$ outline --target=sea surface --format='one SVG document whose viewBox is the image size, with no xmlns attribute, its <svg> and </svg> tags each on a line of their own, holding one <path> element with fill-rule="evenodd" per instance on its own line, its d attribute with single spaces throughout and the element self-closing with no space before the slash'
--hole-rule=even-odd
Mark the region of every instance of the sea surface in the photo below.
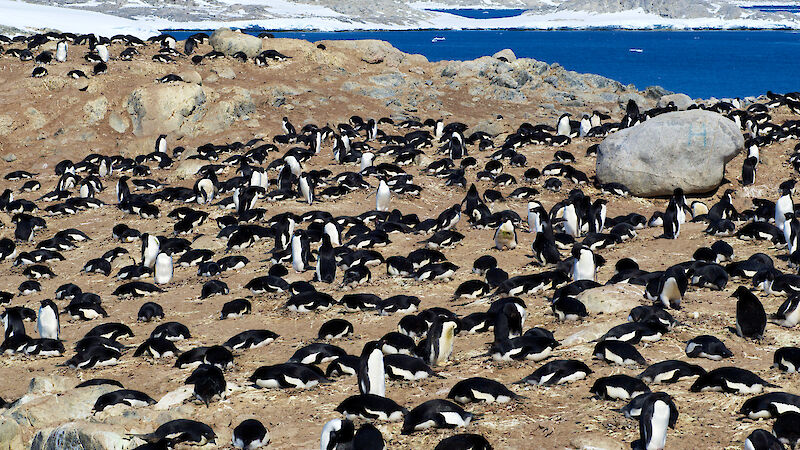
<svg viewBox="0 0 800 450">
<path fill-rule="evenodd" d="M 694 98 L 758 96 L 769 90 L 782 93 L 800 90 L 800 31 L 714 30 L 686 31 L 564 30 L 539 31 L 535 30 L 422 30 L 416 31 L 283 32 L 274 32 L 275 37 L 298 38 L 313 41 L 332 39 L 383 39 L 405 52 L 422 54 L 431 61 L 450 60 L 468 60 L 492 54 L 504 48 L 511 48 L 518 57 L 527 57 L 561 65 L 567 69 L 585 73 L 596 73 L 642 89 L 656 84 L 670 91 L 686 93 Z M 180 40 L 196 31 L 166 31 Z M 264 30 L 248 30 L 255 35 Z"/>
</svg>

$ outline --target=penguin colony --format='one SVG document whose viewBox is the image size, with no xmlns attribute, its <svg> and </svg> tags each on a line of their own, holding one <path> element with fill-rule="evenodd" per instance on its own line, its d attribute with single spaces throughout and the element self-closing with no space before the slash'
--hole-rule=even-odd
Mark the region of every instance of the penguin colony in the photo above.
<svg viewBox="0 0 800 450">
<path fill-rule="evenodd" d="M 752 204 L 736 209 L 734 198 L 755 182 L 763 154 L 779 160 L 776 143 L 800 139 L 800 94 L 768 94 L 754 103 L 724 102 L 703 106 L 735 120 L 747 138 L 742 175 L 717 197 L 693 201 L 678 188 L 659 210 L 621 210 L 614 205 L 629 195 L 624 185 L 602 184 L 576 167 L 581 159 L 592 161 L 599 138 L 676 108 L 642 111 L 631 101 L 619 123 L 596 111 L 575 122 L 566 114 L 554 124 L 521 124 L 508 135 L 490 136 L 457 121 L 370 119 L 355 116 L 335 126 L 308 123 L 297 129 L 286 116 L 273 138 L 183 147 L 160 135 L 150 153 L 134 158 L 96 152 L 37 173 L 15 168 L 4 175 L 0 208 L 9 214 L 0 245 L 4 273 L 2 357 L 16 364 L 44 360 L 52 371 L 75 378 L 75 389 L 106 384 L 119 388 L 96 398 L 95 415 L 113 407 L 150 408 L 159 401 L 126 380 L 123 368 L 191 387 L 192 416 L 151 425 L 152 432 L 129 434 L 137 448 L 170 448 L 181 445 L 227 445 L 216 438 L 223 433 L 234 447 L 252 449 L 270 445 L 270 433 L 286 434 L 285 428 L 313 427 L 321 450 L 401 448 L 416 434 L 437 449 L 505 448 L 499 437 L 484 437 L 503 413 L 540 416 L 512 430 L 541 439 L 559 431 L 559 422 L 591 404 L 631 430 L 632 448 L 679 448 L 683 414 L 710 427 L 727 411 L 693 410 L 687 398 L 709 397 L 711 404 L 734 402 L 742 440 L 707 443 L 707 447 L 740 446 L 747 449 L 794 448 L 800 439 L 800 396 L 784 388 L 800 367 L 800 349 L 774 340 L 800 323 L 800 254 L 792 169 L 800 171 L 798 154 L 790 155 L 774 195 L 750 196 Z M 36 62 L 32 77 L 47 76 L 46 65 L 70 62 L 70 49 L 87 44 L 94 75 L 103 74 L 112 60 L 134 58 L 147 43 L 125 35 L 108 38 L 51 33 L 27 38 L 1 39 L 7 55 Z M 204 422 L 227 413 L 217 406 L 253 399 L 269 389 L 271 397 L 305 396 L 316 408 L 311 423 L 263 422 L 257 407 L 223 431 Z M 605 285 L 627 288 L 640 304 L 594 337 L 563 342 L 569 335 L 607 321 L 585 307 L 581 293 Z M 700 243 L 676 265 L 638 264 L 637 252 L 661 251 L 690 238 Z M 165 62 L 196 52 L 208 39 L 200 33 L 186 40 L 181 53 L 174 39 L 164 35 L 149 40 L 160 48 L 153 61 Z M 190 158 L 206 162 L 189 183 L 165 181 L 178 162 Z M 709 299 L 732 313 L 699 320 L 693 303 Z M 99 215 L 117 223 L 110 229 L 75 224 Z M 290 58 L 272 50 L 255 57 L 256 66 Z M 569 395 L 567 412 L 549 409 L 550 396 Z M 746 354 L 767 347 L 775 358 L 748 362 Z M 52 39 L 58 41 L 56 56 L 35 50 Z M 288 321 L 296 324 L 297 336 L 275 333 Z M 108 46 L 122 43 L 126 48 L 112 58 Z M 193 55 L 193 64 L 223 54 Z M 211 305 L 217 309 L 211 318 L 197 312 Z M 165 75 L 159 82 L 178 82 L 177 75 Z M 563 146 L 584 151 L 576 157 Z"/>
</svg>

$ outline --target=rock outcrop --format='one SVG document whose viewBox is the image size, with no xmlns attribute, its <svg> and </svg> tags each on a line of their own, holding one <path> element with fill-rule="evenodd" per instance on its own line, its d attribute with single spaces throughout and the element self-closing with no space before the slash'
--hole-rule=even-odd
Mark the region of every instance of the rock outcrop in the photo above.
<svg viewBox="0 0 800 450">
<path fill-rule="evenodd" d="M 201 86 L 190 83 L 173 83 L 173 84 L 142 87 L 134 90 L 127 99 L 126 106 L 133 125 L 133 133 L 138 136 L 143 135 L 164 134 L 178 131 L 183 127 L 187 127 L 201 119 L 204 111 L 202 108 L 206 101 L 206 94 Z M 185 129 L 182 134 L 187 134 Z"/>
<path fill-rule="evenodd" d="M 717 113 L 700 110 L 694 110 L 663 114 L 633 127 L 616 132 L 605 139 L 598 148 L 596 171 L 597 178 L 604 183 L 614 182 L 625 184 L 634 195 L 644 197 L 670 195 L 675 188 L 681 188 L 687 193 L 705 193 L 716 189 L 722 181 L 726 164 L 743 148 L 744 142 L 742 134 L 734 122 Z"/>
<path fill-rule="evenodd" d="M 229 56 L 239 52 L 244 52 L 247 56 L 251 58 L 257 55 L 261 52 L 262 42 L 260 38 L 237 31 L 234 31 L 229 28 L 220 28 L 213 33 L 210 37 L 209 42 L 215 50 L 223 53 Z"/>
</svg>

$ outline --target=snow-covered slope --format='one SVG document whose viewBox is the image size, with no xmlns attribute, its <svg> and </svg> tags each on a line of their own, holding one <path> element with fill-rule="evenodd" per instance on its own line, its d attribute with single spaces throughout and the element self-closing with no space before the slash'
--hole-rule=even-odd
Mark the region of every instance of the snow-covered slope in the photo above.
<svg viewBox="0 0 800 450">
<path fill-rule="evenodd" d="M 399 0 L 0 0 L 0 25 L 29 31 L 48 29 L 77 32 L 92 32 L 109 35 L 123 33 L 145 36 L 156 34 L 161 29 L 211 29 L 222 26 L 243 27 L 259 27 L 278 30 L 387 30 L 433 28 L 441 29 L 512 28 L 526 28 L 535 29 L 613 27 L 632 29 L 665 28 L 800 28 L 800 16 L 789 13 L 767 13 L 741 8 L 725 0 L 443 0 L 406 2 Z M 491 19 L 475 19 L 429 10 L 433 8 L 519 8 L 528 10 L 519 16 Z"/>
</svg>

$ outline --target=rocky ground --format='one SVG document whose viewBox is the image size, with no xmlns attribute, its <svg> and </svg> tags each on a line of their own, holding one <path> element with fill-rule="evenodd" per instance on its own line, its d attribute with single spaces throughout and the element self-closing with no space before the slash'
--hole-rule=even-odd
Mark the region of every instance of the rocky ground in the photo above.
<svg viewBox="0 0 800 450">
<path fill-rule="evenodd" d="M 317 43 L 270 38 L 259 45 L 293 57 L 264 68 L 226 58 L 195 65 L 180 57 L 174 65 L 151 62 L 156 46 L 145 47 L 134 61 L 110 60 L 108 73 L 72 81 L 65 73 L 76 68 L 91 74 L 91 66 L 83 62 L 84 47 L 71 47 L 68 63 L 49 65 L 47 78 L 30 78 L 34 64 L 6 56 L 1 58 L 0 119 L 0 171 L 25 170 L 39 174 L 40 192 L 17 193 L 22 183 L 3 181 L 0 187 L 14 189 L 15 197 L 34 200 L 55 186 L 54 165 L 65 158 L 77 161 L 91 153 L 137 156 L 151 151 L 157 134 L 168 134 L 169 146 L 191 149 L 208 142 L 222 144 L 280 135 L 280 117 L 287 116 L 297 126 L 307 123 L 336 125 L 355 114 L 365 117 L 442 118 L 489 132 L 498 144 L 522 122 L 552 124 L 565 110 L 577 114 L 599 109 L 619 120 L 628 98 L 647 109 L 665 92 L 655 87 L 642 92 L 596 75 L 581 75 L 529 59 L 485 57 L 474 61 L 429 63 L 422 56 L 404 54 L 383 43 L 342 41 Z M 222 321 L 218 317 L 224 302 L 251 294 L 242 285 L 269 270 L 270 239 L 240 253 L 252 261 L 244 269 L 220 275 L 232 293 L 202 300 L 196 267 L 178 268 L 165 293 L 143 299 L 120 300 L 110 294 L 121 282 L 112 277 L 79 273 L 85 262 L 120 244 L 138 257 L 139 243 L 121 244 L 111 238 L 111 228 L 120 222 L 145 232 L 170 235 L 174 223 L 164 215 L 179 204 L 161 204 L 161 220 L 143 220 L 112 207 L 117 174 L 102 181 L 108 188 L 97 196 L 109 206 L 71 216 L 46 216 L 48 228 L 36 235 L 35 243 L 67 227 L 79 228 L 93 239 L 50 266 L 58 277 L 42 281 L 43 292 L 14 298 L 10 304 L 34 307 L 67 281 L 100 295 L 109 318 L 130 325 L 136 336 L 125 343 L 136 347 L 157 324 L 135 322 L 139 305 L 148 300 L 162 304 L 169 319 L 188 325 L 193 338 L 177 343 L 180 349 L 221 343 L 242 330 L 266 327 L 282 336 L 269 346 L 236 354 L 235 368 L 225 374 L 230 388 L 227 398 L 207 406 L 182 398 L 183 381 L 190 372 L 172 367 L 174 360 L 135 359 L 130 350 L 116 367 L 79 371 L 58 366 L 68 357 L 32 358 L 17 355 L 0 357 L 0 396 L 5 400 L 26 399 L 0 415 L 0 448 L 44 448 L 42 436 L 69 437 L 68 430 L 81 429 L 84 448 L 131 448 L 142 442 L 128 437 L 128 433 L 145 433 L 171 418 L 192 418 L 210 424 L 218 435 L 218 447 L 227 445 L 233 425 L 253 416 L 269 427 L 274 448 L 316 448 L 323 423 L 339 415 L 333 410 L 344 398 L 359 392 L 353 376 L 308 390 L 269 390 L 252 388 L 246 380 L 258 366 L 285 362 L 295 350 L 315 340 L 320 324 L 340 316 L 355 324 L 354 337 L 332 342 L 357 355 L 364 343 L 395 329 L 401 315 L 379 316 L 371 312 L 346 314 L 339 305 L 323 313 L 296 314 L 283 309 L 287 295 L 251 297 L 254 314 Z M 619 311 L 595 315 L 576 323 L 556 323 L 545 296 L 525 296 L 529 315 L 525 325 L 547 327 L 562 343 L 553 357 L 582 359 L 596 372 L 585 380 L 548 389 L 512 384 L 542 365 L 531 362 L 497 363 L 484 355 L 492 334 L 458 335 L 450 362 L 437 370 L 443 377 L 410 383 L 387 382 L 387 395 L 407 408 L 434 398 L 443 398 L 455 381 L 478 375 L 498 380 L 527 398 L 507 405 L 471 405 L 466 408 L 479 416 L 465 431 L 483 434 L 496 448 L 624 448 L 639 435 L 638 424 L 614 410 L 625 403 L 592 399 L 588 389 L 597 378 L 617 373 L 638 374 L 644 367 L 622 368 L 591 360 L 592 340 L 625 320 L 629 307 L 645 303 L 639 287 L 631 286 L 618 298 Z M 707 369 L 731 365 L 750 369 L 790 393 L 800 388 L 797 378 L 770 368 L 775 349 L 798 343 L 797 331 L 769 325 L 764 340 L 757 343 L 737 337 L 727 329 L 734 324 L 735 300 L 728 297 L 739 284 L 731 282 L 722 293 L 691 287 L 676 318 L 684 324 L 655 343 L 637 346 L 649 363 L 667 359 L 685 359 L 684 342 L 700 334 L 716 334 L 735 355 L 726 361 L 692 360 Z M 388 277 L 383 266 L 373 268 L 372 281 L 351 291 L 325 285 L 316 288 L 339 298 L 347 292 L 373 292 L 383 298 L 400 293 L 419 296 L 422 308 L 442 306 L 462 315 L 487 309 L 487 303 L 472 304 L 451 297 L 459 283 L 477 277 L 469 271 L 476 257 L 492 253 L 511 276 L 543 270 L 531 265 L 531 235 L 520 229 L 518 248 L 507 252 L 491 250 L 493 230 L 476 230 L 461 222 L 457 230 L 467 235 L 462 244 L 443 253 L 460 268 L 451 281 L 428 283 Z M 755 428 L 771 428 L 771 422 L 743 420 L 737 412 L 747 396 L 689 392 L 690 381 L 660 388 L 672 395 L 681 414 L 667 441 L 669 448 L 740 448 L 744 438 Z M 599 270 L 598 281 L 605 282 L 613 273 L 613 262 L 624 257 L 635 257 L 643 269 L 653 271 L 690 259 L 694 250 L 718 239 L 703 234 L 704 224 L 688 224 L 677 241 L 657 239 L 662 229 L 643 229 L 633 241 L 599 252 L 611 263 Z M 788 141 L 764 147 L 755 185 L 742 189 L 737 181 L 742 155 L 731 161 L 727 177 L 737 193 L 733 204 L 740 210 L 750 207 L 754 196 L 776 200 L 778 183 L 794 175 L 786 161 L 796 142 Z M 444 187 L 441 180 L 423 175 L 418 164 L 406 169 L 424 189 L 420 198 L 394 196 L 391 207 L 428 219 L 464 197 L 464 189 Z M 89 411 L 96 396 L 107 388 L 71 389 L 78 381 L 111 377 L 162 402 L 155 407 L 116 408 L 93 416 Z M 269 214 L 324 209 L 335 215 L 362 213 L 375 207 L 369 191 L 357 191 L 338 201 L 308 205 L 292 201 L 263 205 Z M 430 448 L 454 431 L 434 430 L 402 436 L 399 424 L 378 423 L 389 448 Z M 635 212 L 648 216 L 665 208 L 666 200 L 609 197 L 609 216 Z M 225 251 L 214 220 L 194 229 L 195 248 L 211 248 L 220 256 Z M 404 255 L 420 246 L 427 236 L 392 234 L 392 243 L 378 250 L 385 256 Z M 786 251 L 726 237 L 740 259 L 760 250 L 774 257 L 778 268 L 787 272 L 786 262 L 775 258 Z M 578 157 L 574 166 L 592 176 L 595 158 L 584 156 L 587 148 L 601 140 L 580 138 L 563 148 Z M 68 347 L 101 321 L 78 322 L 62 317 L 62 337 Z M 15 292 L 25 276 L 7 260 L 0 268 L 0 290 Z M 541 168 L 552 161 L 553 147 L 529 146 L 520 149 L 531 166 Z M 177 186 L 193 186 L 194 178 L 181 179 L 174 170 L 154 170 L 150 178 Z M 320 155 L 307 162 L 306 169 L 327 167 L 336 172 L 353 169 L 332 164 L 328 142 Z M 575 185 L 565 180 L 562 193 L 543 192 L 538 198 L 548 209 Z M 159 84 L 154 80 L 169 73 L 181 74 L 186 83 Z M 493 207 L 525 213 L 526 202 L 511 201 Z M 767 311 L 774 313 L 783 298 L 761 297 Z M 0 235 L 13 237 L 13 224 L 3 215 Z M 771 111 L 776 124 L 793 117 L 783 108 Z M 312 274 L 290 271 L 287 281 L 310 280 Z M 218 217 L 228 212 L 215 207 L 190 205 Z M 478 189 L 496 188 L 507 195 L 513 188 L 478 182 Z M 482 167 L 489 155 L 470 148 Z M 505 168 L 521 182 L 524 168 Z M 593 198 L 602 195 L 590 185 L 582 187 Z M 19 243 L 19 251 L 32 250 L 34 243 Z M 220 179 L 232 177 L 236 169 L 228 167 Z M 382 124 L 389 135 L 403 131 Z M 704 199 L 709 205 L 718 199 L 716 192 Z M 437 157 L 433 149 L 425 149 L 430 161 Z M 112 57 L 125 47 L 112 45 Z M 28 334 L 36 336 L 35 326 L 28 323 Z"/>
</svg>

